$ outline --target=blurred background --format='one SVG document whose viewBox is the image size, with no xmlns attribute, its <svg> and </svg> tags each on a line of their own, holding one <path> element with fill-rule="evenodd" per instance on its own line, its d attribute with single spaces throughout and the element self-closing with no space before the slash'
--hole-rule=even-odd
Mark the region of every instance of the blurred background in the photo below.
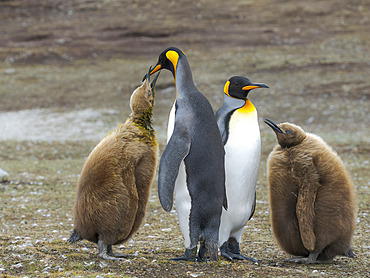
<svg viewBox="0 0 370 278">
<path fill-rule="evenodd" d="M 0 234 L 2 245 L 0 274 L 32 273 L 29 263 L 39 258 L 33 247 L 43 254 L 51 249 L 58 250 L 49 257 L 52 262 L 58 261 L 61 266 L 48 269 L 49 273 L 67 271 L 80 263 L 82 273 L 89 268 L 99 274 L 105 267 L 98 264 L 87 266 L 80 260 L 67 260 L 76 249 L 65 245 L 62 239 L 68 236 L 72 223 L 71 212 L 77 179 L 87 155 L 100 140 L 127 118 L 130 112 L 129 97 L 151 65 L 155 65 L 160 52 L 171 45 L 183 50 L 188 58 L 197 87 L 210 101 L 215 111 L 223 104 L 223 85 L 233 75 L 244 75 L 254 81 L 268 84 L 271 89 L 253 90 L 248 96 L 258 110 L 262 139 L 262 157 L 258 183 L 256 215 L 249 223 L 244 236 L 246 241 L 242 246 L 248 254 L 264 261 L 265 267 L 275 275 L 283 275 L 287 269 L 275 262 L 287 257 L 274 243 L 269 222 L 268 193 L 265 164 L 268 155 L 276 142 L 274 134 L 263 122 L 264 117 L 279 122 L 290 121 L 324 138 L 341 156 L 354 181 L 359 198 L 358 225 L 354 240 L 354 249 L 359 258 L 351 263 L 343 262 L 343 273 L 363 275 L 367 270 L 361 265 L 370 257 L 369 224 L 370 183 L 369 164 L 370 142 L 370 2 L 365 0 L 296 1 L 290 0 L 246 0 L 212 1 L 208 0 L 156 1 L 133 0 L 129 1 L 106 0 L 102 1 L 77 0 L 71 1 L 1 0 L 0 6 L 0 168 L 5 171 L 0 186 L 0 212 L 2 216 Z M 162 260 L 182 251 L 182 240 L 175 215 L 162 213 L 156 193 L 155 181 L 146 223 L 134 240 L 132 247 L 122 252 L 144 252 L 144 257 Z M 163 71 L 157 83 L 154 117 L 154 125 L 162 153 L 165 144 L 167 118 L 175 96 L 174 81 L 169 71 Z M 239 276 L 241 270 L 226 264 L 220 273 Z M 139 266 L 142 262 L 138 259 L 132 267 L 131 275 L 144 275 Z M 95 246 L 81 242 L 90 248 L 81 255 L 95 258 Z M 297 273 L 311 274 L 316 269 L 297 267 Z M 14 267 L 13 256 L 9 250 L 15 251 L 22 266 Z M 164 276 L 162 267 L 153 264 L 154 275 Z M 47 266 L 37 261 L 37 271 L 42 272 Z M 142 239 L 154 234 L 153 242 L 149 243 Z M 34 246 L 29 249 L 18 247 L 29 242 Z M 261 271 L 259 267 L 247 265 L 254 271 Z M 107 265 L 118 271 L 122 266 Z M 172 232 L 160 231 L 169 227 Z M 212 273 L 205 267 L 203 273 Z M 337 270 L 334 263 L 329 269 Z M 42 246 L 34 241 L 42 240 Z M 319 270 L 325 274 L 328 268 Z"/>
</svg>

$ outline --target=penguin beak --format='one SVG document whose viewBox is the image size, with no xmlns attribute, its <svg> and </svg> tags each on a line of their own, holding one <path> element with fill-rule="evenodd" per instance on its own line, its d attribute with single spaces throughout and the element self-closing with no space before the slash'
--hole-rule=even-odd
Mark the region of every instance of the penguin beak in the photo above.
<svg viewBox="0 0 370 278">
<path fill-rule="evenodd" d="M 154 78 L 154 79 L 151 84 L 151 89 L 153 93 L 153 96 L 155 91 L 155 86 L 158 78 L 160 74 L 160 72 L 158 72 Z"/>
<path fill-rule="evenodd" d="M 143 83 L 146 79 L 148 79 L 149 84 L 150 82 L 150 73 L 152 70 L 152 66 L 150 66 L 148 71 L 144 76 L 142 80 Z"/>
<path fill-rule="evenodd" d="M 159 64 L 157 64 L 154 68 L 153 70 L 152 67 L 150 67 L 148 73 L 145 75 L 144 76 L 142 80 L 142 83 L 145 79 L 146 81 L 147 76 L 149 76 L 158 71 L 162 69 L 162 66 Z"/>
<path fill-rule="evenodd" d="M 162 67 L 159 63 L 158 65 L 156 65 L 152 71 L 150 72 L 150 76 L 151 75 L 156 72 L 162 69 Z"/>
<path fill-rule="evenodd" d="M 272 121 L 268 119 L 265 119 L 264 122 L 269 126 L 276 132 L 281 133 L 283 134 L 284 132 Z"/>
<path fill-rule="evenodd" d="M 147 80 L 149 84 L 150 82 L 150 73 L 152 70 L 152 66 L 150 66 L 147 73 L 143 78 L 143 81 Z"/>
<path fill-rule="evenodd" d="M 263 83 L 254 83 L 250 84 L 241 88 L 246 91 L 247 91 L 257 88 L 269 88 L 269 86 Z"/>
</svg>

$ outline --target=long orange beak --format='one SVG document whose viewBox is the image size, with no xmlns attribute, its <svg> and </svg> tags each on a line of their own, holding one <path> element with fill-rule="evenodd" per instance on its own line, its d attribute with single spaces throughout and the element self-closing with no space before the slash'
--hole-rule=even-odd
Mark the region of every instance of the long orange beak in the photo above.
<svg viewBox="0 0 370 278">
<path fill-rule="evenodd" d="M 255 84 L 251 84 L 244 87 L 242 87 L 242 89 L 248 91 L 246 90 L 251 90 L 257 88 L 269 88 L 269 86 L 265 84 L 261 83 L 253 83 Z"/>
<path fill-rule="evenodd" d="M 242 90 L 250 90 L 260 87 L 258 86 L 253 86 L 249 85 L 249 86 L 242 87 Z"/>
<path fill-rule="evenodd" d="M 150 73 L 150 75 L 151 75 L 156 72 L 158 71 L 162 68 L 161 65 L 157 65 Z"/>
</svg>

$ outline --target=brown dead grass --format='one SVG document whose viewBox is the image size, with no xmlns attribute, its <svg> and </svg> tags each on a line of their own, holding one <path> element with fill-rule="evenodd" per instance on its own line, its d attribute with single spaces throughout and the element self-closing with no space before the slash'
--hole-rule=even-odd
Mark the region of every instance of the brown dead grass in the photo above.
<svg viewBox="0 0 370 278">
<path fill-rule="evenodd" d="M 51 1 L 41 3 L 37 1 L 16 0 L 0 2 L 0 60 L 5 61 L 0 66 L 0 112 L 43 108 L 60 113 L 85 109 L 114 109 L 116 120 L 110 115 L 101 117 L 109 131 L 128 116 L 128 98 L 150 65 L 154 65 L 161 50 L 170 45 L 175 45 L 183 49 L 188 56 L 198 88 L 206 95 L 215 109 L 221 105 L 223 84 L 231 75 L 247 75 L 254 81 L 267 83 L 271 89 L 251 92 L 250 98 L 259 110 L 263 148 L 258 184 L 256 214 L 248 224 L 242 240 L 242 252 L 258 259 L 258 266 L 247 262 L 186 263 L 168 261 L 183 252 L 183 241 L 174 212 L 166 213 L 161 209 L 157 196 L 156 181 L 153 186 L 145 224 L 130 241 L 116 248 L 121 252 L 129 254 L 128 259 L 119 263 L 103 261 L 97 258 L 96 246 L 87 242 L 70 245 L 65 242 L 72 227 L 72 207 L 77 177 L 88 154 L 98 142 L 85 139 L 82 133 L 79 141 L 25 141 L 21 138 L 0 142 L 0 167 L 8 171 L 10 176 L 0 184 L 0 243 L 0 275 L 7 277 L 25 276 L 58 277 L 78 276 L 83 277 L 174 277 L 298 277 L 317 276 L 340 277 L 348 276 L 363 277 L 368 275 L 367 263 L 369 259 L 369 153 L 370 147 L 368 126 L 370 110 L 369 94 L 370 82 L 368 76 L 370 45 L 370 4 L 365 1 L 307 1 L 303 2 L 271 0 L 255 1 L 187 1 L 182 5 L 157 1 Z M 306 266 L 283 263 L 288 256 L 279 249 L 273 239 L 270 226 L 265 161 L 275 142 L 272 132 L 263 123 L 262 118 L 269 118 L 277 122 L 290 121 L 299 124 L 306 130 L 320 135 L 339 153 L 354 180 L 358 197 L 358 221 L 353 245 L 357 258 L 352 260 L 338 256 L 332 263 Z M 158 85 L 154 118 L 161 151 L 165 144 L 166 120 L 174 98 L 173 80 L 169 73 L 162 73 Z"/>
</svg>

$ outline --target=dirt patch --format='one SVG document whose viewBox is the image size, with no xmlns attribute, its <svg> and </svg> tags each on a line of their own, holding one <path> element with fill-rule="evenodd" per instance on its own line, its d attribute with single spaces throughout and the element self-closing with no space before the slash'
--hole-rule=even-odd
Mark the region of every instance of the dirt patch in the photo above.
<svg viewBox="0 0 370 278">
<path fill-rule="evenodd" d="M 369 244 L 370 182 L 369 166 L 370 134 L 369 69 L 370 53 L 370 1 L 304 1 L 282 0 L 212 1 L 208 0 L 175 2 L 134 0 L 130 1 L 58 1 L 15 0 L 0 2 L 0 62 L 0 129 L 0 168 L 10 173 L 0 184 L 0 258 L 0 276 L 161 277 L 300 277 L 317 276 L 338 277 L 349 276 L 364 277 L 368 275 L 367 264 L 370 258 Z M 65 243 L 72 227 L 72 208 L 77 178 L 87 156 L 101 138 L 129 116 L 129 96 L 140 83 L 149 66 L 156 63 L 158 54 L 165 48 L 172 45 L 180 47 L 188 57 L 197 87 L 210 101 L 215 110 L 222 104 L 224 83 L 232 75 L 246 75 L 253 81 L 267 83 L 271 89 L 251 92 L 250 99 L 258 109 L 262 140 L 262 155 L 257 190 L 257 205 L 254 217 L 249 221 L 242 238 L 242 253 L 258 259 L 259 263 L 221 261 L 207 264 L 172 262 L 167 259 L 183 254 L 183 241 L 174 211 L 165 214 L 158 202 L 156 179 L 152 188 L 146 220 L 136 236 L 123 245 L 115 247 L 119 252 L 129 254 L 127 260 L 117 263 L 98 260 L 96 246 L 85 241 L 72 245 Z M 280 251 L 271 234 L 265 161 L 277 140 L 270 129 L 262 123 L 265 117 L 277 122 L 290 121 L 299 124 L 306 130 L 322 136 L 341 156 L 354 181 L 358 197 L 358 215 L 353 247 L 357 257 L 352 260 L 340 256 L 328 264 L 306 266 L 283 263 L 290 256 Z M 167 119 L 175 94 L 173 77 L 164 71 L 159 79 L 154 111 L 154 122 L 161 151 L 165 145 Z"/>
<path fill-rule="evenodd" d="M 1 1 L 0 6 L 3 32 L 0 41 L 0 58 L 11 63 L 62 63 L 82 59 L 110 58 L 120 56 L 149 56 L 157 54 L 164 48 L 172 44 L 185 48 L 190 48 L 204 51 L 211 47 L 249 47 L 286 45 L 290 46 L 307 44 L 338 33 L 347 34 L 353 32 L 353 27 L 359 32 L 367 32 L 369 25 L 369 3 L 359 0 L 348 3 L 341 1 L 308 1 L 302 2 L 272 0 L 266 1 L 233 1 L 226 3 L 206 0 L 200 1 L 186 1 L 182 4 L 174 2 L 166 4 L 153 1 L 148 2 L 143 0 L 126 2 L 112 1 L 97 2 L 89 1 L 75 1 L 61 2 L 56 0 L 45 3 L 34 1 L 17 0 L 15 1 Z"/>
<path fill-rule="evenodd" d="M 25 110 L 0 113 L 0 130 L 2 131 L 0 135 L 0 141 L 45 141 L 49 142 L 56 141 L 71 141 L 98 140 L 103 138 L 112 128 L 107 123 L 117 120 L 118 113 L 114 110 L 103 109 L 99 110 L 86 109 L 84 110 L 64 112 L 54 112 L 47 109 L 33 109 L 31 110 Z"/>
</svg>

